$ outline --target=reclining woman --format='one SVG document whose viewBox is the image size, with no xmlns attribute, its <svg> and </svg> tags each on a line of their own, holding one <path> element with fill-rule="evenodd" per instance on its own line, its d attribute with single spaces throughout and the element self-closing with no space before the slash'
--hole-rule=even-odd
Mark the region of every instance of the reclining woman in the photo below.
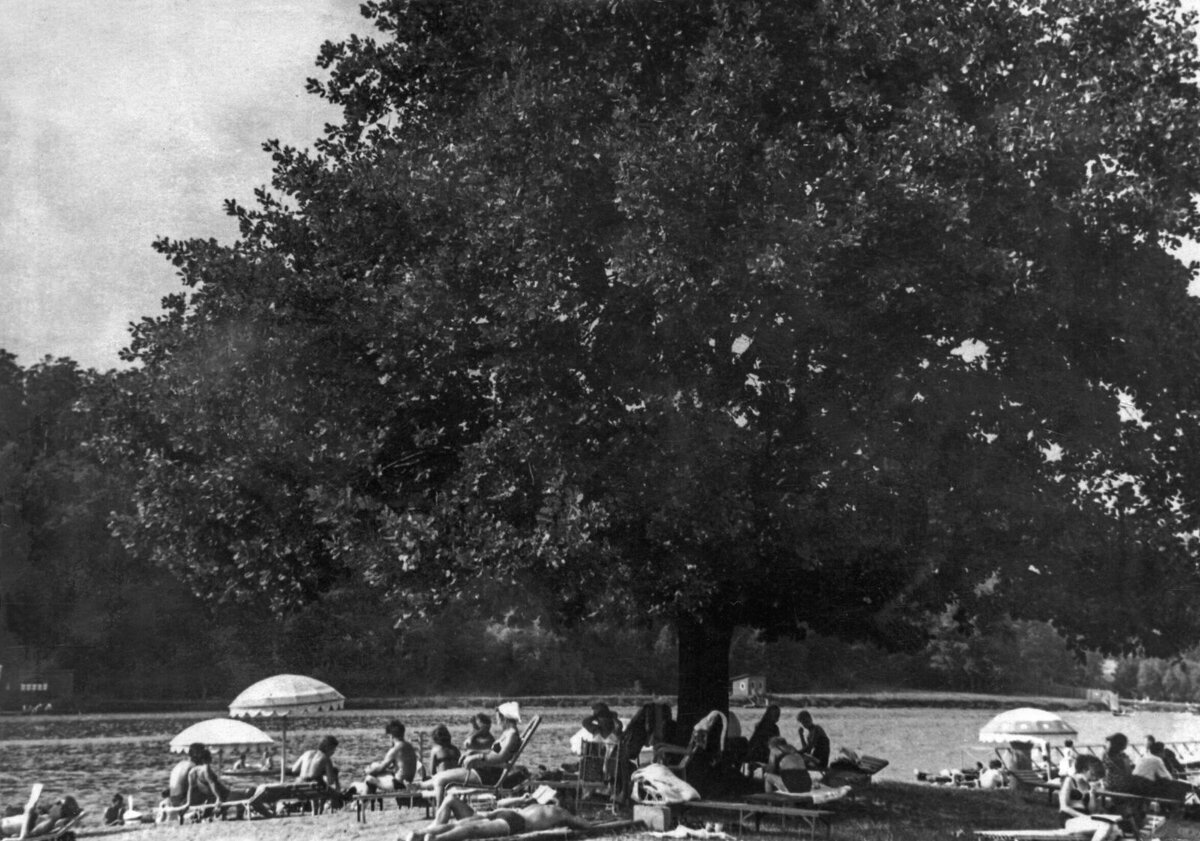
<svg viewBox="0 0 1200 841">
<path fill-rule="evenodd" d="M 83 811 L 73 796 L 67 795 L 60 799 L 48 809 L 32 804 L 19 815 L 8 816 L 0 819 L 0 838 L 32 838 L 51 834 L 73 821 Z"/>
<path fill-rule="evenodd" d="M 564 827 L 571 829 L 591 829 L 592 824 L 555 804 L 541 804 L 528 795 L 500 800 L 494 810 L 477 813 L 464 801 L 450 794 L 439 807 L 433 822 L 422 830 L 415 830 L 402 837 L 402 841 L 462 841 L 466 839 L 501 837 Z"/>
<path fill-rule="evenodd" d="M 519 703 L 510 701 L 498 705 L 497 712 L 501 726 L 501 731 L 491 749 L 486 751 L 481 750 L 467 751 L 461 758 L 459 767 L 439 771 L 429 779 L 419 783 L 420 789 L 433 790 L 435 803 L 442 803 L 447 787 L 453 785 L 468 786 L 472 785 L 493 786 L 498 784 L 506 766 L 522 745 L 518 728 L 521 721 Z"/>
</svg>

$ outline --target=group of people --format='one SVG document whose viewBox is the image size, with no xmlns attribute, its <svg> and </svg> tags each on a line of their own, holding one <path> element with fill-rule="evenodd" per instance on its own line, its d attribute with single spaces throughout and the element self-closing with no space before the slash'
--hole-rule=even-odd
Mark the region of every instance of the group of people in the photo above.
<svg viewBox="0 0 1200 841">
<path fill-rule="evenodd" d="M 781 714 L 779 705 L 770 704 L 748 740 L 747 761 L 755 766 L 761 766 L 765 792 L 782 791 L 801 794 L 812 789 L 812 772 L 824 772 L 830 764 L 831 742 L 824 728 L 816 724 L 809 710 L 801 710 L 797 715 L 797 745 L 792 745 L 781 734 L 778 724 Z"/>
<path fill-rule="evenodd" d="M 1073 744 L 1067 742 L 1060 767 L 1059 814 L 1064 828 L 1079 832 L 1092 831 L 1092 841 L 1112 841 L 1122 836 L 1122 824 L 1129 822 L 1130 816 L 1102 814 L 1101 807 L 1104 792 L 1123 793 L 1186 803 L 1200 793 L 1186 778 L 1186 769 L 1172 750 L 1153 736 L 1147 736 L 1146 752 L 1135 761 L 1126 753 L 1129 743 L 1126 735 L 1119 732 L 1106 737 L 1106 748 L 1102 756 L 1075 753 Z M 1132 810 L 1135 824 L 1140 808 L 1135 806 Z"/>
<path fill-rule="evenodd" d="M 390 720 L 383 729 L 390 743 L 380 758 L 364 766 L 360 777 L 344 788 L 334 759 L 338 738 L 327 734 L 315 747 L 302 753 L 287 769 L 292 779 L 249 786 L 224 778 L 215 766 L 212 750 L 201 742 L 189 745 L 186 757 L 172 767 L 157 815 L 162 819 L 203 805 L 273 816 L 280 801 L 294 800 L 299 789 L 318 793 L 335 807 L 352 795 L 406 791 L 427 792 L 439 808 L 432 824 L 412 836 L 413 841 L 456 841 L 463 838 L 492 837 L 563 826 L 578 828 L 587 825 L 555 804 L 526 797 L 500 801 L 494 809 L 476 813 L 466 801 L 449 793 L 453 786 L 495 786 L 522 745 L 520 704 L 509 701 L 496 706 L 495 717 L 481 712 L 470 719 L 470 734 L 458 745 L 444 723 L 431 730 L 432 744 L 425 758 L 408 738 L 404 723 Z M 743 739 L 736 715 L 714 711 L 691 729 L 689 749 L 736 756 L 742 768 L 759 768 L 755 776 L 766 790 L 807 791 L 812 787 L 812 774 L 829 766 L 831 741 L 807 710 L 798 713 L 795 746 L 780 734 L 780 706 L 769 705 L 748 739 Z M 618 756 L 630 754 L 612 749 L 627 742 L 641 746 L 680 736 L 665 705 L 647 704 L 626 724 L 604 703 L 596 703 L 569 742 L 572 751 L 581 757 L 591 754 L 616 762 Z M 104 813 L 105 824 L 129 823 L 132 804 L 119 792 Z M 604 763 L 604 779 L 615 781 L 616 769 Z"/>
</svg>

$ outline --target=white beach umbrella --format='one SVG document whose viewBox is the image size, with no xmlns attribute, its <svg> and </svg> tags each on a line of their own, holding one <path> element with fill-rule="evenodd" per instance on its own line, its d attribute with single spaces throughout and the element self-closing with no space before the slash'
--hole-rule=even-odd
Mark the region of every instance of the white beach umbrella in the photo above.
<svg viewBox="0 0 1200 841">
<path fill-rule="evenodd" d="M 1035 708 L 1023 707 L 1004 712 L 996 716 L 979 730 L 979 741 L 987 743 L 1007 743 L 1013 741 L 1028 741 L 1072 737 L 1077 735 L 1077 730 L 1055 713 Z"/>
<path fill-rule="evenodd" d="M 342 709 L 345 701 L 344 696 L 329 685 L 310 677 L 287 674 L 281 674 L 260 681 L 245 689 L 230 705 L 230 715 L 235 718 L 272 717 L 280 718 L 283 727 L 280 777 L 282 782 L 286 765 L 286 738 L 288 717 Z"/>
<path fill-rule="evenodd" d="M 207 746 L 238 751 L 258 748 L 274 744 L 274 739 L 257 727 L 247 722 L 226 718 L 215 718 L 199 722 L 188 727 L 170 741 L 170 751 L 174 753 L 186 753 L 192 743 L 202 743 Z"/>
</svg>

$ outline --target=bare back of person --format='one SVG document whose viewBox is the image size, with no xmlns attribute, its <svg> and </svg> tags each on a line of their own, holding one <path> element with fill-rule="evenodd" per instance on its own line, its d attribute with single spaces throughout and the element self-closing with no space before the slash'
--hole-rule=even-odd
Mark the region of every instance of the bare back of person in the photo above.
<svg viewBox="0 0 1200 841">
<path fill-rule="evenodd" d="M 209 803 L 229 799 L 229 789 L 220 780 L 210 765 L 197 765 L 188 773 L 189 798 L 192 803 Z"/>
<path fill-rule="evenodd" d="M 173 767 L 169 777 L 168 794 L 170 805 L 175 806 L 182 806 L 187 801 L 189 780 L 189 774 L 196 765 L 189 759 L 183 759 Z"/>
<path fill-rule="evenodd" d="M 310 749 L 301 755 L 294 764 L 293 769 L 299 781 L 319 782 L 332 786 L 336 785 L 332 762 L 326 754 L 318 749 Z"/>
</svg>

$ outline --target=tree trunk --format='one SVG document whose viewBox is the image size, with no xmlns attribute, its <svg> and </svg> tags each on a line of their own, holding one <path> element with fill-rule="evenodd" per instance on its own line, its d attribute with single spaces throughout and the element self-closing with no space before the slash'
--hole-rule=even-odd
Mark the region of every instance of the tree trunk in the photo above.
<svg viewBox="0 0 1200 841">
<path fill-rule="evenodd" d="M 676 621 L 678 640 L 678 710 L 676 718 L 684 733 L 688 732 L 699 719 L 714 709 L 728 712 L 729 687 L 730 679 L 729 656 L 734 630 L 733 624 L 713 611 L 706 616 L 678 615 Z"/>
</svg>

